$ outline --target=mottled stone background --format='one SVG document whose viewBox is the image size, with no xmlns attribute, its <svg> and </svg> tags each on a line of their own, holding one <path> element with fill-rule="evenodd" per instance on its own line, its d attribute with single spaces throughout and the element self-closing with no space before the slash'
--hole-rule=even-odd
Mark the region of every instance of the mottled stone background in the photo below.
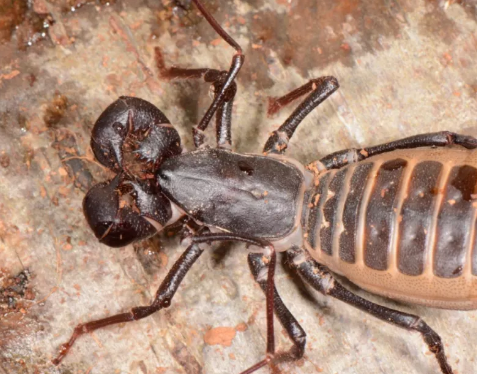
<svg viewBox="0 0 477 374">
<path fill-rule="evenodd" d="M 112 327 L 81 338 L 61 366 L 55 367 L 49 362 L 77 323 L 124 311 L 133 306 L 147 304 L 181 249 L 173 238 L 160 237 L 119 250 L 97 244 L 82 215 L 81 201 L 88 187 L 110 175 L 94 161 L 89 146 L 89 133 L 99 113 L 120 95 L 136 95 L 157 104 L 177 127 L 186 146 L 191 147 L 191 128 L 200 118 L 210 101 L 209 87 L 200 81 L 165 82 L 158 78 L 153 47 L 162 47 L 167 63 L 187 67 L 228 68 L 233 52 L 185 0 L 182 5 L 152 0 L 118 0 L 114 2 L 79 0 L 0 0 L 0 373 L 142 373 L 238 373 L 265 356 L 265 300 L 249 274 L 243 245 L 224 245 L 203 255 L 184 281 L 170 308 L 140 322 Z M 341 89 L 303 122 L 287 153 L 305 163 L 346 147 L 372 145 L 423 132 L 449 130 L 477 135 L 477 17 L 475 0 L 446 1 L 418 0 L 213 0 L 205 4 L 244 48 L 247 60 L 238 80 L 239 89 L 234 110 L 234 148 L 240 152 L 259 152 L 269 132 L 282 123 L 290 109 L 271 119 L 266 116 L 267 97 L 281 95 L 306 82 L 309 78 L 332 73 L 341 82 Z M 282 373 L 381 373 L 436 374 L 439 368 L 418 334 L 409 334 L 305 288 L 280 267 L 276 282 L 284 300 L 309 334 L 305 357 L 296 364 L 281 366 Z M 477 373 L 477 313 L 436 310 L 404 305 L 369 295 L 346 282 L 350 288 L 376 302 L 420 315 L 442 335 L 450 362 L 458 374 Z M 278 347 L 289 348 L 290 341 L 277 325 Z"/>
</svg>

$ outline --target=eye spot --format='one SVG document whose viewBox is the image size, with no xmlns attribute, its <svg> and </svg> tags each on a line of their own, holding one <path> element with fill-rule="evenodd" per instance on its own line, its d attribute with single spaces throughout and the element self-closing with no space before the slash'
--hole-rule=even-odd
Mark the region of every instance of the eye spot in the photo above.
<svg viewBox="0 0 477 374">
<path fill-rule="evenodd" d="M 254 169 L 252 166 L 245 161 L 239 161 L 238 164 L 239 169 L 244 173 L 249 176 L 253 175 Z"/>
<path fill-rule="evenodd" d="M 125 135 L 127 130 L 126 131 L 126 126 L 125 126 L 119 122 L 115 122 L 112 126 L 115 132 L 119 134 L 120 135 Z"/>
</svg>

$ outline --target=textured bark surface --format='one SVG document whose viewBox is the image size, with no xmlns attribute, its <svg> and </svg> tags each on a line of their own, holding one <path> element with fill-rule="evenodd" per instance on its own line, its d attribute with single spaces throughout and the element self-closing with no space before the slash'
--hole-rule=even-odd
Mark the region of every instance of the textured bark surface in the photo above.
<svg viewBox="0 0 477 374">
<path fill-rule="evenodd" d="M 81 338 L 61 366 L 55 367 L 49 362 L 77 324 L 147 304 L 181 249 L 173 238 L 160 237 L 118 250 L 99 245 L 83 219 L 81 201 L 89 186 L 111 175 L 93 160 L 88 137 L 98 115 L 120 95 L 136 95 L 157 104 L 177 128 L 186 146 L 192 149 L 191 126 L 198 123 L 210 100 L 207 84 L 197 81 L 161 81 L 155 68 L 154 47 L 162 48 L 167 63 L 185 67 L 228 68 L 233 52 L 195 11 L 151 0 L 96 1 L 43 0 L 10 2 L 0 1 L 0 267 L 0 373 L 237 373 L 263 358 L 266 342 L 265 299 L 250 275 L 243 245 L 225 245 L 204 254 L 183 282 L 170 308 L 142 321 L 108 328 Z M 234 148 L 240 152 L 259 152 L 269 133 L 283 122 L 291 108 L 286 108 L 272 119 L 266 117 L 267 97 L 281 95 L 319 75 L 335 75 L 341 84 L 340 90 L 306 119 L 292 141 L 287 154 L 305 163 L 344 148 L 373 145 L 418 133 L 449 130 L 477 136 L 477 21 L 475 1 L 345 0 L 277 0 L 213 1 L 206 5 L 243 47 L 247 58 L 239 79 L 233 126 Z M 282 373 L 437 373 L 438 365 L 418 335 L 405 333 L 336 301 L 321 296 L 293 280 L 287 269 L 280 268 L 275 279 L 282 298 L 309 334 L 305 357 L 295 364 L 281 366 Z M 373 301 L 422 316 L 443 338 L 450 363 L 459 374 L 474 373 L 477 366 L 477 313 L 437 310 L 400 304 L 368 294 L 347 283 L 351 289 Z M 290 342 L 277 325 L 278 347 L 287 349 Z"/>
</svg>

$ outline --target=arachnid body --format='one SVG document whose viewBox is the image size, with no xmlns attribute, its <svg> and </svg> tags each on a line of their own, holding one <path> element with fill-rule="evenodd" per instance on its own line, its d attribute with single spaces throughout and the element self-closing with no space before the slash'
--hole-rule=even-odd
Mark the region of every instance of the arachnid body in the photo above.
<svg viewBox="0 0 477 374">
<path fill-rule="evenodd" d="M 291 265 L 305 281 L 322 293 L 336 297 L 395 325 L 419 332 L 437 360 L 443 373 L 452 373 L 439 337 L 426 323 L 415 316 L 391 310 L 368 302 L 348 291 L 335 281 L 326 266 L 364 288 L 385 296 L 444 308 L 471 309 L 477 307 L 477 251 L 474 247 L 475 208 L 473 203 L 477 174 L 477 164 L 472 149 L 477 148 L 477 141 L 473 138 L 446 132 L 421 135 L 374 147 L 347 150 L 327 156 L 305 168 L 296 162 L 283 156 L 289 140 L 304 117 L 339 88 L 334 77 L 317 78 L 275 101 L 278 107 L 309 94 L 279 129 L 270 136 L 261 155 L 240 155 L 231 151 L 231 115 L 236 86 L 234 81 L 244 61 L 241 48 L 215 21 L 199 2 L 195 1 L 201 11 L 220 36 L 236 50 L 230 70 L 162 68 L 163 77 L 203 78 L 214 86 L 214 101 L 193 133 L 196 151 L 182 153 L 179 136 L 164 114 L 145 100 L 122 96 L 100 116 L 93 131 L 92 147 L 98 160 L 117 174 L 115 178 L 92 188 L 84 199 L 84 210 L 88 222 L 100 241 L 111 246 L 122 246 L 150 236 L 181 219 L 185 224 L 184 241 L 190 244 L 161 285 L 151 306 L 133 308 L 130 312 L 79 325 L 68 343 L 64 344 L 54 363 L 59 363 L 68 352 L 78 336 L 108 325 L 141 319 L 170 305 L 173 296 L 186 273 L 203 252 L 202 244 L 218 241 L 240 241 L 261 249 L 265 254 L 249 253 L 249 262 L 253 275 L 265 292 L 267 299 L 267 357 L 242 373 L 251 373 L 266 365 L 302 358 L 305 347 L 305 333 L 278 295 L 274 287 L 274 271 L 277 251 L 286 251 Z M 276 355 L 274 342 L 273 309 L 293 342 L 292 350 Z M 204 145 L 204 131 L 215 113 L 217 124 L 217 149 L 207 149 Z"/>
</svg>

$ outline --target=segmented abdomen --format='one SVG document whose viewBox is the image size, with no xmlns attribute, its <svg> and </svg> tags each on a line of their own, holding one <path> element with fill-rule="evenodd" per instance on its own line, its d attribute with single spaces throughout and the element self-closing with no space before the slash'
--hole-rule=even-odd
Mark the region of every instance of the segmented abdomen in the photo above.
<svg viewBox="0 0 477 374">
<path fill-rule="evenodd" d="M 467 276 L 469 285 L 476 285 L 477 263 L 476 219 L 477 214 L 477 161 L 475 154 L 465 150 L 455 149 L 418 149 L 414 150 L 396 151 L 336 170 L 325 172 L 318 179 L 318 185 L 308 192 L 305 201 L 304 229 L 309 251 L 315 259 L 339 273 L 343 273 L 353 281 L 364 283 L 363 288 L 380 289 L 376 274 L 383 272 L 397 280 L 399 275 L 412 276 L 432 283 L 434 278 L 450 279 Z M 401 289 L 400 285 L 393 286 L 390 280 L 381 293 L 392 297 L 396 292 L 387 288 Z M 348 274 L 354 267 L 358 274 Z"/>
</svg>

